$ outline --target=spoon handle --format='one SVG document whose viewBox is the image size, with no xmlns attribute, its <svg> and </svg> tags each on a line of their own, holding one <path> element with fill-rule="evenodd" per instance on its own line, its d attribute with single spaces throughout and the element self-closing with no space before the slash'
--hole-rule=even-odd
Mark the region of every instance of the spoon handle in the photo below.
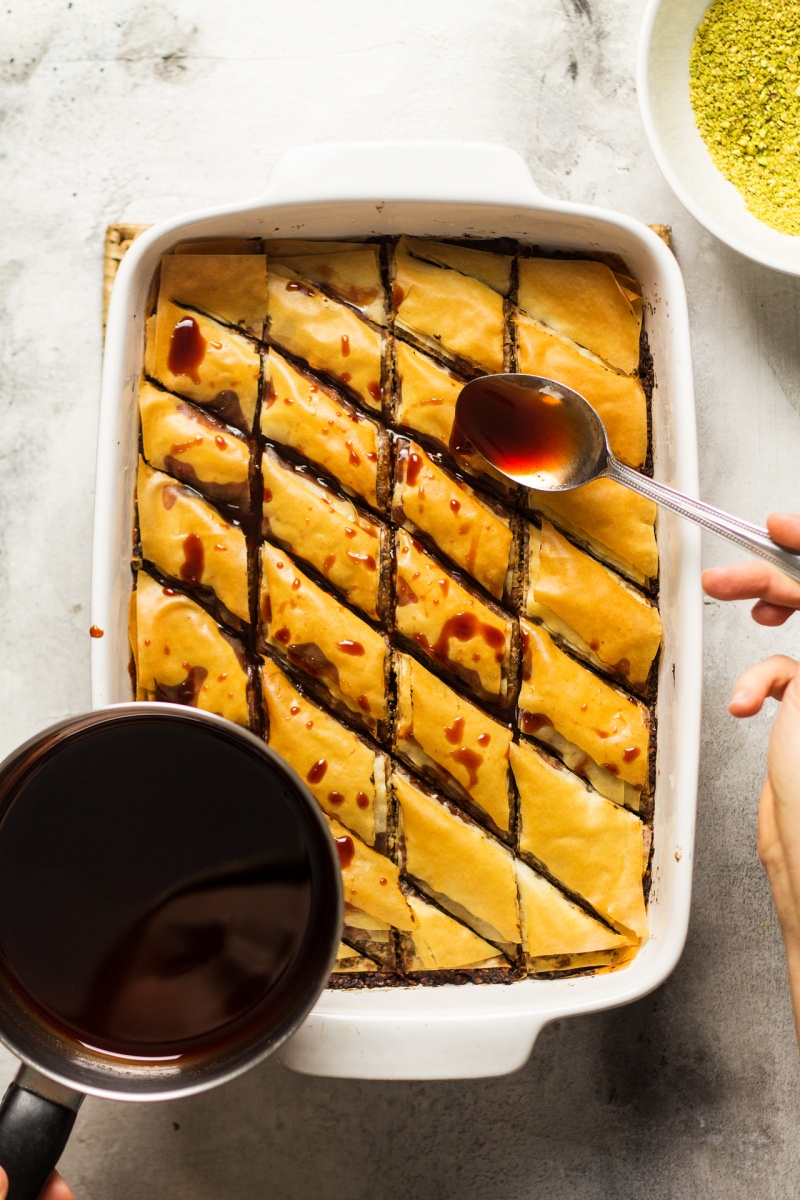
<svg viewBox="0 0 800 1200">
<path fill-rule="evenodd" d="M 743 549 L 771 563 L 793 579 L 800 582 L 800 555 L 783 548 L 773 541 L 766 530 L 681 493 L 628 467 L 610 456 L 603 475 L 622 484 L 683 517 L 693 521 L 708 530 L 734 543 Z"/>
</svg>

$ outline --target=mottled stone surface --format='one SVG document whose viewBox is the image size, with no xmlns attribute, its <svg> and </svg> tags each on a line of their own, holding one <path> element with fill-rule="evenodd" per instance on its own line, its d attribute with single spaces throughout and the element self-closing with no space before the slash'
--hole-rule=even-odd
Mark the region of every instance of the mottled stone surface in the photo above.
<svg viewBox="0 0 800 1200">
<path fill-rule="evenodd" d="M 643 0 L 412 0 L 393 6 L 362 0 L 236 0 L 6 0 L 0 13 L 3 171 L 0 370 L 0 669 L 3 699 L 0 748 L 4 753 L 48 722 L 89 707 L 89 580 L 95 433 L 101 350 L 102 235 L 110 220 L 146 221 L 256 193 L 277 153 L 297 143 L 366 138 L 472 138 L 506 142 L 523 153 L 544 191 L 673 225 L 692 315 L 703 494 L 756 520 L 772 508 L 800 508 L 797 463 L 800 440 L 800 285 L 729 253 L 690 219 L 665 185 L 647 148 L 636 108 L 633 63 Z M 222 1091 L 186 1102 L 148 1107 L 86 1102 L 63 1163 L 80 1200 L 238 1200 L 246 1197 L 423 1200 L 674 1198 L 782 1200 L 798 1191 L 800 1078 L 778 931 L 755 851 L 755 817 L 769 715 L 740 727 L 724 711 L 736 672 L 773 649 L 796 653 L 800 628 L 770 632 L 751 626 L 746 610 L 706 606 L 705 703 L 693 920 L 687 950 L 674 976 L 657 993 L 632 1007 L 547 1028 L 526 1068 L 513 1077 L 472 1083 L 378 1084 L 300 1078 L 271 1063 Z M 706 544 L 707 562 L 731 558 L 722 544 Z M 1 1083 L 14 1072 L 11 1058 L 0 1054 Z"/>
</svg>

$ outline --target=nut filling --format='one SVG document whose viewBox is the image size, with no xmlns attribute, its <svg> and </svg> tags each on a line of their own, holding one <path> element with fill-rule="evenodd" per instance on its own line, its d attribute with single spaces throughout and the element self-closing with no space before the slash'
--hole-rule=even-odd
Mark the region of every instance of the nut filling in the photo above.
<svg viewBox="0 0 800 1200">
<path fill-rule="evenodd" d="M 550 255 L 505 241 L 460 243 L 402 237 L 359 242 L 283 240 L 181 245 L 162 262 L 147 333 L 139 405 L 142 429 L 130 628 L 136 698 L 193 705 L 224 716 L 264 737 L 302 776 L 326 816 L 342 866 L 346 915 L 331 987 L 361 987 L 470 982 L 505 984 L 524 977 L 612 970 L 629 963 L 648 936 L 656 677 L 661 640 L 654 507 L 606 480 L 559 496 L 525 494 L 489 469 L 454 427 L 455 401 L 465 381 L 485 373 L 516 370 L 552 376 L 583 393 L 604 417 L 613 451 L 634 468 L 647 469 L 652 370 L 642 323 L 642 289 L 618 259 Z"/>
</svg>

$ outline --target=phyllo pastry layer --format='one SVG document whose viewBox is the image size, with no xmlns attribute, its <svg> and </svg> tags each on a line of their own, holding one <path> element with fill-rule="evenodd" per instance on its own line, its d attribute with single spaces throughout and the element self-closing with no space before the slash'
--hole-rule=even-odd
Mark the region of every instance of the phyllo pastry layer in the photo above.
<svg viewBox="0 0 800 1200">
<path fill-rule="evenodd" d="M 630 938 L 613 930 L 587 913 L 546 880 L 520 861 L 516 861 L 515 868 L 519 891 L 523 931 L 523 945 L 528 969 L 533 973 L 617 966 L 628 960 L 637 949 Z"/>
<path fill-rule="evenodd" d="M 279 667 L 268 658 L 260 668 L 261 688 L 266 713 L 268 742 L 295 770 L 306 783 L 323 810 L 335 817 L 368 844 L 386 850 L 387 832 L 387 757 L 300 693 Z"/>
<path fill-rule="evenodd" d="M 443 267 L 451 268 L 483 283 L 502 296 L 507 297 L 510 291 L 513 256 L 470 246 L 407 236 L 403 238 L 404 247 L 412 255 Z"/>
<path fill-rule="evenodd" d="M 528 492 L 528 501 L 532 510 L 553 521 L 593 553 L 642 585 L 655 578 L 658 571 L 658 552 L 655 535 L 656 507 L 654 503 L 619 484 L 607 479 L 597 479 L 575 490 L 561 493 Z"/>
<path fill-rule="evenodd" d="M 165 575 L 193 588 L 202 598 L 213 598 L 219 605 L 221 614 L 232 626 L 241 627 L 250 621 L 246 537 L 240 528 L 224 520 L 217 510 L 191 489 L 162 472 L 154 470 L 140 459 L 137 489 L 140 538 L 143 558 Z"/>
<path fill-rule="evenodd" d="M 392 285 L 396 329 L 405 333 L 435 353 L 475 373 L 497 373 L 503 371 L 505 331 L 503 298 L 492 287 L 460 271 L 419 258 L 410 251 L 408 239 L 402 237 L 393 252 Z"/>
<path fill-rule="evenodd" d="M 661 622 L 657 609 L 638 591 L 574 546 L 545 521 L 541 530 L 528 525 L 527 536 L 525 613 L 559 637 L 578 654 L 600 668 L 621 676 L 628 683 L 641 690 L 646 683 L 661 641 Z"/>
<path fill-rule="evenodd" d="M 236 639 L 223 631 L 206 611 L 187 597 L 158 583 L 145 571 L 138 571 L 131 600 L 130 631 L 136 669 L 137 699 L 185 704 L 218 714 L 247 728 L 252 724 L 244 651 Z"/>
<path fill-rule="evenodd" d="M 399 438 L 396 451 L 395 485 L 393 497 L 393 518 L 412 532 L 428 540 L 455 564 L 479 582 L 498 600 L 511 593 L 516 544 L 514 526 L 509 515 L 481 498 L 476 492 L 439 466 L 418 443 Z"/>
<path fill-rule="evenodd" d="M 248 338 L 201 314 L 176 305 L 160 297 L 155 316 L 147 321 L 146 373 L 170 390 L 211 409 L 226 422 L 249 433 L 252 429 L 258 402 L 261 374 L 261 358 L 259 350 Z"/>
<path fill-rule="evenodd" d="M 250 487 L 249 483 L 250 447 L 241 435 L 193 404 L 143 381 L 140 386 L 138 396 L 144 456 L 149 465 L 165 472 L 195 489 L 214 502 L 241 513 L 250 509 Z"/>
<path fill-rule="evenodd" d="M 333 975 L 344 974 L 372 973 L 379 970 L 378 963 L 344 942 L 340 942 L 333 971 Z"/>
<path fill-rule="evenodd" d="M 269 276 L 269 314 L 268 337 L 270 343 L 302 359 L 313 371 L 319 371 L 356 396 L 369 408 L 380 411 L 382 406 L 382 390 L 383 332 L 362 319 L 350 308 L 326 295 L 308 280 L 291 271 L 270 265 Z"/>
<path fill-rule="evenodd" d="M 464 971 L 509 968 L 509 961 L 495 947 L 407 887 L 406 897 L 416 920 L 415 930 L 400 937 L 400 959 L 405 972 Z"/>
<path fill-rule="evenodd" d="M 647 411 L 645 395 L 638 378 L 618 373 L 570 342 L 553 333 L 543 325 L 522 313 L 518 313 L 515 319 L 517 339 L 517 368 L 520 372 L 537 375 L 556 380 L 582 395 L 596 410 L 604 423 L 612 452 L 622 461 L 635 469 L 644 465 L 647 453 Z"/>
<path fill-rule="evenodd" d="M 481 937 L 497 946 L 512 959 L 521 940 L 513 857 L 511 852 L 456 809 L 425 793 L 400 771 L 394 771 L 392 781 L 400 812 L 398 829 L 403 868 L 420 889 L 456 918 L 469 926 Z"/>
<path fill-rule="evenodd" d="M 616 802 L 638 809 L 640 794 L 647 781 L 649 770 L 650 719 L 647 709 L 632 697 L 607 683 L 558 648 L 544 628 L 522 619 L 522 680 L 519 697 L 521 730 L 550 745 L 574 772 L 586 776 L 596 789 Z"/>
<path fill-rule="evenodd" d="M 510 822 L 508 760 L 512 734 L 510 729 L 489 717 L 483 710 L 465 700 L 408 655 L 396 654 L 397 707 L 395 723 L 395 750 L 415 769 L 437 787 L 443 789 L 471 811 L 479 819 L 487 819 L 500 834 L 508 834 Z"/>
<path fill-rule="evenodd" d="M 633 374 L 639 365 L 642 310 L 641 297 L 631 293 L 624 280 L 603 263 L 583 260 L 534 258 L 519 259 L 518 301 L 520 308 L 561 335 L 584 347 L 616 369 L 626 374 Z"/>
<path fill-rule="evenodd" d="M 265 245 L 271 267 L 283 269 L 287 273 L 294 273 L 313 282 L 337 298 L 355 307 L 376 324 L 386 325 L 386 301 L 381 272 L 380 246 L 376 244 L 291 240 L 268 241 Z"/>
<path fill-rule="evenodd" d="M 339 589 L 348 601 L 374 619 L 378 619 L 384 585 L 383 554 L 388 535 L 385 525 L 361 511 L 350 501 L 338 495 L 314 479 L 308 472 L 285 461 L 268 447 L 262 457 L 263 513 L 262 527 L 264 535 L 312 567 Z"/>
<path fill-rule="evenodd" d="M 267 314 L 267 261 L 265 255 L 193 255 L 167 255 L 161 260 L 160 296 L 179 305 L 198 310 L 227 324 L 239 327 L 258 338 L 262 337 Z"/>
<path fill-rule="evenodd" d="M 286 553 L 265 542 L 261 550 L 260 631 L 263 641 L 301 670 L 338 705 L 342 706 L 371 730 L 383 730 L 388 716 L 386 690 L 389 666 L 389 651 L 385 636 L 379 633 L 313 582 Z"/>
<path fill-rule="evenodd" d="M 606 920 L 624 933 L 637 938 L 647 938 L 647 924 L 642 881 L 644 868 L 643 847 L 643 825 L 637 816 L 588 788 L 583 781 L 529 743 L 511 746 L 511 763 L 519 794 L 520 818 L 520 851 L 531 856 L 571 892 L 582 897 Z"/>
<path fill-rule="evenodd" d="M 334 818 L 326 817 L 341 862 L 345 911 L 343 939 L 377 961 L 387 970 L 395 967 L 397 931 L 409 933 L 417 927 L 414 914 L 400 886 L 400 875 L 397 865 L 388 857 L 368 846 Z"/>
<path fill-rule="evenodd" d="M 507 702 L 514 647 L 514 623 L 501 609 L 493 607 L 474 596 L 402 529 L 396 535 L 397 604 L 395 619 L 397 631 L 444 669 L 463 680 L 479 697 L 502 705 Z"/>
<path fill-rule="evenodd" d="M 360 413 L 346 400 L 299 370 L 274 350 L 270 350 L 267 365 L 270 385 L 260 414 L 260 429 L 264 437 L 285 447 L 319 467 L 335 478 L 346 491 L 362 498 L 375 508 L 381 501 L 379 479 L 387 458 L 386 436 L 379 423 Z"/>
</svg>

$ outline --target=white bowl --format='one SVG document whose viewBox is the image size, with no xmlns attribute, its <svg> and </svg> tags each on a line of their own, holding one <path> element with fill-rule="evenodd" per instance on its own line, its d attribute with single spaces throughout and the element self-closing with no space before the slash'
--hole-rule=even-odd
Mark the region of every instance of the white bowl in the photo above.
<svg viewBox="0 0 800 1200">
<path fill-rule="evenodd" d="M 638 48 L 637 87 L 641 116 L 654 157 L 671 188 L 692 215 L 714 235 L 740 253 L 768 267 L 791 274 L 800 274 L 800 237 L 783 234 L 762 223 L 748 211 L 739 192 L 716 168 L 695 124 L 689 93 L 689 57 L 697 27 L 709 6 L 709 0 L 650 0 L 643 20 Z"/>
</svg>

